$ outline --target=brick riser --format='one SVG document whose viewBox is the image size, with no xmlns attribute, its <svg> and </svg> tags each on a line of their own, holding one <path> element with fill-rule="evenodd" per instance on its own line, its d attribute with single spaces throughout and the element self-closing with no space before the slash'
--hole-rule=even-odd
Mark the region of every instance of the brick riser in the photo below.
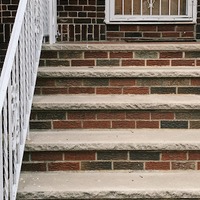
<svg viewBox="0 0 200 200">
<path fill-rule="evenodd" d="M 135 66 L 141 67 L 142 66 L 158 66 L 162 67 L 169 66 L 200 66 L 200 51 L 175 51 L 171 50 L 167 51 L 161 50 L 149 50 L 151 51 L 143 50 L 131 50 L 127 51 L 115 50 L 95 50 L 92 51 L 88 50 L 43 50 L 40 62 L 40 66 L 58 66 L 75 67 L 80 66 L 78 67 L 85 66 L 93 67 L 112 66 L 122 66 L 126 67 Z"/>
<path fill-rule="evenodd" d="M 151 111 L 147 110 L 141 111 L 115 111 L 117 110 L 109 111 L 84 111 L 64 111 L 57 110 L 39 111 L 32 111 L 30 126 L 31 129 L 87 129 L 125 129 L 123 128 L 136 129 L 146 128 L 157 129 L 200 129 L 200 110 L 189 110 L 185 111 L 181 110 L 169 111 L 170 110 Z"/>
<path fill-rule="evenodd" d="M 24 159 L 24 163 L 22 169 L 24 171 L 57 171 L 80 170 L 200 170 L 200 151 L 78 151 L 80 152 L 74 151 L 59 152 L 55 151 L 53 152 L 29 152 L 25 153 Z"/>
<path fill-rule="evenodd" d="M 200 94 L 200 78 L 55 78 L 51 77 L 47 78 L 41 78 L 41 77 L 37 79 L 37 83 L 36 87 L 35 94 L 39 95 L 58 94 L 117 94 Z"/>
</svg>

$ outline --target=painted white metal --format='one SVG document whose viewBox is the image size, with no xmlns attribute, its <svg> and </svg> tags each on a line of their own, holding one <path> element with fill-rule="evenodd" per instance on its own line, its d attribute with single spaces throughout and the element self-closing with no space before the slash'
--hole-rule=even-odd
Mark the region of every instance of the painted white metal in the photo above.
<svg viewBox="0 0 200 200">
<path fill-rule="evenodd" d="M 20 0 L 16 17 L 5 60 L 1 74 L 0 81 L 0 158 L 0 200 L 16 200 L 17 189 L 20 173 L 25 142 L 29 127 L 29 120 L 36 79 L 36 75 L 38 66 L 42 43 L 44 36 L 49 35 L 52 44 L 55 40 L 56 19 L 52 20 L 52 25 L 49 21 L 50 16 L 56 17 L 56 0 Z M 51 11 L 49 11 L 49 4 L 53 5 Z M 54 32 L 52 34 L 48 34 L 50 30 Z M 50 28 L 51 24 L 54 28 Z"/>
<path fill-rule="evenodd" d="M 106 3 L 105 22 L 109 24 L 110 23 L 116 23 L 114 24 L 121 23 L 125 24 L 132 23 L 136 24 L 139 23 L 139 24 L 143 23 L 143 24 L 151 22 L 156 24 L 161 23 L 194 23 L 196 22 L 197 12 L 197 0 L 186 0 L 186 14 L 182 15 L 180 10 L 181 8 L 181 1 L 179 0 L 176 2 L 178 3 L 177 7 L 179 8 L 177 12 L 177 15 L 171 15 L 171 8 L 170 10 L 172 0 L 169 0 L 168 7 L 168 15 L 162 15 L 162 10 L 164 5 L 164 3 L 162 7 L 162 0 L 158 1 L 152 0 L 140 0 L 141 4 L 140 6 L 141 8 L 141 12 L 139 15 L 134 13 L 129 15 L 123 14 L 123 7 L 122 10 L 122 14 L 115 14 L 115 0 L 111 1 L 106 1 Z M 153 14 L 154 5 L 157 1 L 159 4 L 159 12 L 158 16 Z M 146 4 L 149 10 L 149 14 L 147 15 L 143 14 L 143 9 Z M 122 0 L 122 5 L 123 5 L 126 0 Z M 130 9 L 134 10 L 133 9 L 132 6 Z"/>
</svg>

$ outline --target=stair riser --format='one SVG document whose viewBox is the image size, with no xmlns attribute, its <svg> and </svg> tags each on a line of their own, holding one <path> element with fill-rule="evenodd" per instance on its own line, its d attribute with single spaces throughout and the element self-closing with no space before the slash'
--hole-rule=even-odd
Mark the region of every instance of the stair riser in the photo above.
<svg viewBox="0 0 200 200">
<path fill-rule="evenodd" d="M 54 151 L 46 152 L 26 152 L 24 157 L 24 161 L 22 169 L 25 171 L 56 171 L 79 170 L 200 170 L 200 151 L 126 151 L 69 151 L 63 152 Z"/>
<path fill-rule="evenodd" d="M 58 94 L 200 94 L 200 78 L 102 78 L 60 78 L 56 78 L 50 77 L 52 78 L 38 78 L 35 92 L 37 95 Z"/>
<path fill-rule="evenodd" d="M 119 50 L 43 50 L 41 55 L 40 66 L 68 66 L 75 67 L 88 66 L 92 67 L 97 66 L 97 67 L 108 66 L 125 66 L 123 67 L 132 66 L 139 66 L 137 67 L 144 66 L 200 66 L 200 51 L 186 50 L 160 50 L 128 50 L 124 51 L 117 49 Z"/>
<path fill-rule="evenodd" d="M 147 128 L 162 129 L 175 129 L 179 128 L 186 129 L 200 129 L 200 110 L 185 110 L 187 111 L 179 110 L 172 111 L 166 110 L 160 110 L 156 111 L 142 110 L 144 111 L 138 110 L 118 111 L 114 110 L 110 111 L 100 111 L 96 110 L 92 111 L 64 111 L 51 110 L 43 111 L 36 111 L 32 111 L 30 126 L 31 129 L 111 129 L 122 129 L 126 128 L 135 129 Z"/>
</svg>

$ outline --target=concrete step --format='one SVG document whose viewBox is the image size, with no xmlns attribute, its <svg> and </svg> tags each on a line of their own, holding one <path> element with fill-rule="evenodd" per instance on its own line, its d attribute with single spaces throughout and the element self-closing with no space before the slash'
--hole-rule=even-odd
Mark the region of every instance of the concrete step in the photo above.
<svg viewBox="0 0 200 200">
<path fill-rule="evenodd" d="M 200 173 L 196 172 L 161 172 L 163 171 L 155 172 L 142 172 L 131 171 L 127 172 L 119 172 L 115 173 L 109 172 L 82 172 L 78 173 L 66 172 L 49 172 L 44 173 L 40 172 L 34 173 L 22 173 L 21 175 L 18 193 L 18 200 L 37 199 L 145 199 L 143 198 L 151 199 L 187 199 L 200 198 L 200 192 L 199 188 L 200 182 Z"/>
<path fill-rule="evenodd" d="M 200 68 L 188 67 L 187 68 L 181 67 L 164 67 L 166 68 L 155 67 L 149 68 L 151 67 L 132 67 L 128 68 L 120 67 L 100 67 L 102 68 L 94 67 L 78 67 L 74 68 L 70 67 L 41 67 L 39 69 L 37 82 L 35 94 L 41 95 L 42 94 L 46 95 L 49 94 L 99 94 L 97 95 L 106 94 L 200 94 Z"/>
<path fill-rule="evenodd" d="M 171 109 L 198 110 L 200 109 L 200 95 L 175 95 L 170 95 L 42 95 L 44 96 L 36 95 L 33 101 L 33 107 L 32 105 L 33 110 L 89 110 L 87 109 L 94 110 L 158 110 L 162 109 L 167 110 Z"/>
<path fill-rule="evenodd" d="M 126 130 L 73 130 L 51 131 L 37 131 L 31 132 L 30 137 L 26 144 L 24 159 L 22 167 L 22 171 L 70 171 L 75 170 L 84 171 L 86 170 L 101 171 L 110 170 L 108 171 L 127 170 L 180 170 L 200 170 L 200 153 L 199 130 L 186 130 L 182 129 L 178 130 L 153 130 L 149 129 L 141 130 Z"/>
<path fill-rule="evenodd" d="M 166 128 L 175 129 L 179 128 L 188 129 L 200 129 L 200 95 L 46 95 L 42 96 L 39 95 L 34 97 L 30 127 L 33 129 L 80 129 L 84 128 L 89 129 L 99 128 L 103 129 L 118 128 L 116 129 L 133 128 L 159 128 L 163 129 Z"/>
<path fill-rule="evenodd" d="M 199 44 L 169 43 L 163 43 L 165 44 L 157 43 L 130 43 L 79 43 L 75 44 L 63 43 L 51 45 L 44 45 L 41 57 L 40 64 L 42 66 L 69 66 L 73 67 L 86 66 L 94 67 L 111 66 L 121 66 L 125 67 L 136 66 L 140 67 L 145 66 L 149 66 L 153 67 L 158 66 L 174 66 L 172 67 L 181 66 L 200 66 L 199 58 L 200 56 L 199 51 L 200 47 Z"/>
<path fill-rule="evenodd" d="M 154 151 L 169 150 L 173 151 L 190 150 L 200 150 L 199 130 L 189 130 L 183 129 L 169 130 L 165 129 L 159 130 L 146 129 L 128 130 L 129 129 L 121 130 L 87 130 L 68 130 L 46 131 L 31 131 L 29 140 L 27 140 L 25 150 L 26 151 L 34 152 L 35 151 L 82 151 L 105 150 L 109 151 L 118 150 L 143 150 Z"/>
</svg>

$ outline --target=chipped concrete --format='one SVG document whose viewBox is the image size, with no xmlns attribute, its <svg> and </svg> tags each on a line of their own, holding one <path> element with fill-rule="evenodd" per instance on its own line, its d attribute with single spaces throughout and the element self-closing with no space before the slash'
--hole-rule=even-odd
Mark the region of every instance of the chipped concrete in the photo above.
<svg viewBox="0 0 200 200">
<path fill-rule="evenodd" d="M 77 130 L 35 131 L 30 133 L 30 138 L 26 144 L 26 151 L 51 151 L 84 150 L 200 150 L 200 142 L 199 140 L 200 134 L 199 130 L 179 129 L 174 130 L 164 129 L 154 129 L 156 130 L 148 129 L 126 130 Z"/>
<path fill-rule="evenodd" d="M 126 199 L 149 198 L 187 198 L 200 198 L 200 173 L 191 171 L 187 172 L 174 171 L 166 172 L 162 171 L 154 172 L 148 171 L 144 172 L 140 171 L 130 171 L 126 172 L 120 171 L 118 173 L 108 172 L 89 172 L 52 172 L 22 173 L 21 175 L 18 193 L 18 200 L 27 199 L 25 200 L 32 199 Z"/>
<path fill-rule="evenodd" d="M 175 95 L 169 94 L 171 95 L 39 95 L 34 97 L 33 104 L 33 110 L 88 110 L 86 109 L 94 110 L 98 110 L 102 109 L 107 110 L 139 110 L 153 109 L 157 110 L 164 109 L 182 109 L 187 110 L 194 109 L 200 109 L 200 95 Z"/>
<path fill-rule="evenodd" d="M 158 77 L 163 78 L 167 77 L 171 78 L 184 77 L 200 77 L 200 68 L 188 67 L 172 67 L 174 68 L 168 67 L 169 68 L 163 67 L 133 67 L 129 68 L 121 67 L 40 67 L 38 73 L 38 77 L 50 78 L 54 77 L 59 78 L 63 77 L 64 78 L 88 78 L 86 77 L 95 78 L 99 77 L 104 78 L 128 78 L 126 77 L 133 78 L 145 78 Z"/>
</svg>

